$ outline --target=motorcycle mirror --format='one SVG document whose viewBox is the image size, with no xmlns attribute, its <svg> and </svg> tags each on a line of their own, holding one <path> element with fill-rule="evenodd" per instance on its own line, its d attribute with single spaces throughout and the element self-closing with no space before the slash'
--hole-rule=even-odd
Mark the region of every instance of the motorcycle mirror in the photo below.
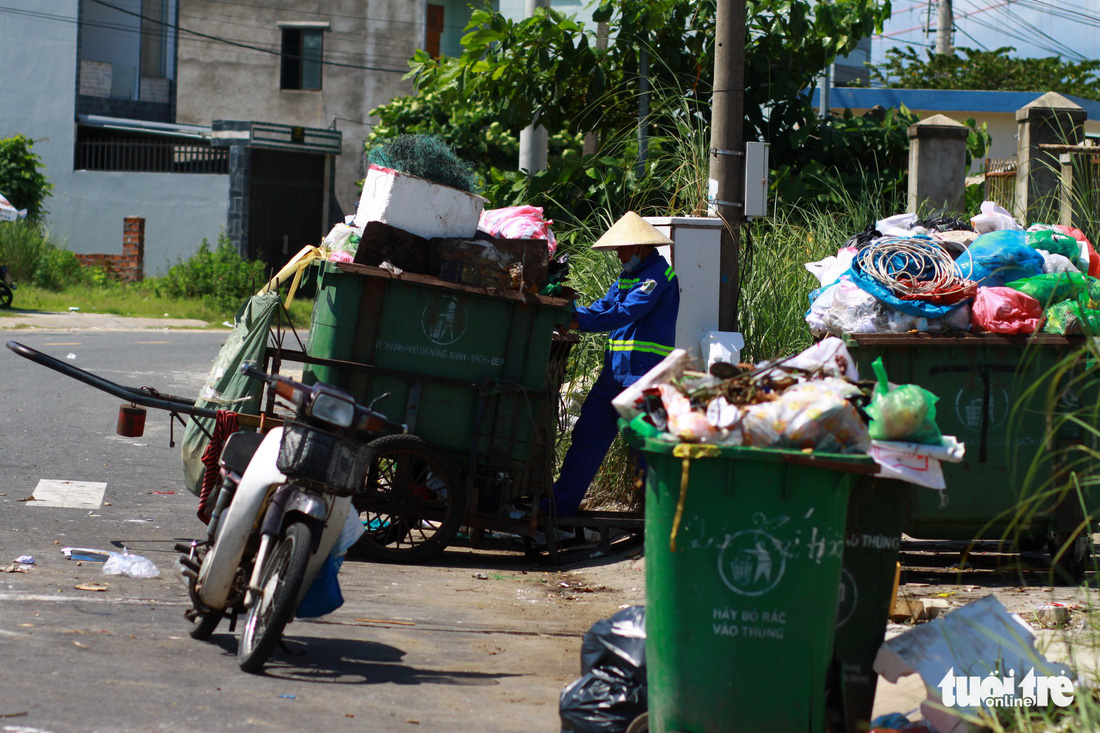
<svg viewBox="0 0 1100 733">
<path fill-rule="evenodd" d="M 373 399 L 368 408 L 369 409 L 373 410 L 376 404 L 381 401 L 389 397 L 391 393 L 389 392 L 385 392 Z"/>
</svg>

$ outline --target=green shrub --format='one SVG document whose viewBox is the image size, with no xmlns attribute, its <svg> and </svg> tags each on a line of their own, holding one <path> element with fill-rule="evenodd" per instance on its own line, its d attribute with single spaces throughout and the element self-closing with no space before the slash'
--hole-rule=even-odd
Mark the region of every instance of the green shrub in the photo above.
<svg viewBox="0 0 1100 733">
<path fill-rule="evenodd" d="M 217 247 L 212 250 L 208 241 L 204 238 L 195 255 L 187 260 L 180 260 L 170 268 L 166 275 L 154 279 L 152 286 L 157 295 L 179 298 L 198 298 L 207 300 L 221 309 L 232 311 L 245 299 L 265 283 L 263 262 L 244 260 L 224 233 L 219 235 Z"/>
<path fill-rule="evenodd" d="M 7 266 L 16 282 L 22 281 L 29 282 L 32 278 L 38 263 L 44 252 L 51 246 L 47 238 L 37 226 L 25 220 L 13 222 L 0 222 L 0 265 Z"/>
<path fill-rule="evenodd" d="M 27 220 L 38 225 L 43 221 L 47 212 L 44 206 L 44 201 L 50 194 L 52 186 L 39 169 L 42 159 L 32 151 L 33 141 L 21 134 L 10 138 L 0 140 L 0 194 L 4 195 L 16 209 L 27 209 Z"/>
<path fill-rule="evenodd" d="M 56 292 L 70 286 L 89 285 L 105 277 L 102 268 L 85 267 L 72 251 L 49 245 L 42 251 L 29 282 L 36 286 Z"/>
</svg>

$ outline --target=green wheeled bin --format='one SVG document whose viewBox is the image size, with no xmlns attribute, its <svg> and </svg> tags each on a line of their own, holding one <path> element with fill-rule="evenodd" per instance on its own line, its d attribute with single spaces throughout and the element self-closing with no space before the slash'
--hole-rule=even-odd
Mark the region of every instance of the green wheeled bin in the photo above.
<svg viewBox="0 0 1100 733">
<path fill-rule="evenodd" d="M 965 462 L 942 465 L 946 487 L 942 493 L 911 486 L 911 508 L 904 531 L 914 538 L 940 540 L 1012 540 L 1020 550 L 1069 548 L 1059 558 L 1066 575 L 1079 580 L 1091 560 L 1091 531 L 1096 531 L 1100 497 L 1087 478 L 1096 474 L 1096 436 L 1086 426 L 1098 427 L 1097 365 L 1083 338 L 1044 334 L 1025 336 L 914 333 L 910 334 L 852 334 L 844 338 L 862 376 L 872 374 L 871 363 L 881 356 L 891 383 L 916 384 L 937 395 L 936 419 L 942 434 L 955 436 L 967 446 Z M 1076 473 L 1082 493 L 1068 492 L 1070 470 Z"/>
<path fill-rule="evenodd" d="M 671 443 L 643 436 L 626 426 L 623 432 L 628 444 L 641 451 L 647 461 L 645 546 L 646 560 L 649 728 L 656 731 L 820 731 L 824 729 L 827 678 L 831 660 L 844 551 L 849 492 L 856 476 L 878 471 L 872 459 L 864 455 L 836 455 L 776 449 L 706 446 Z"/>
<path fill-rule="evenodd" d="M 307 353 L 311 360 L 303 378 L 345 387 L 363 404 L 385 395 L 376 406 L 383 414 L 407 424 L 411 435 L 379 440 L 366 489 L 354 498 L 368 531 L 355 550 L 373 561 L 422 562 L 442 550 L 453 539 L 459 527 L 496 528 L 491 518 L 520 497 L 533 497 L 535 502 L 551 488 L 559 393 L 571 342 L 555 330 L 569 321 L 566 299 L 462 285 L 411 273 L 397 275 L 373 266 L 320 262 Z"/>
</svg>

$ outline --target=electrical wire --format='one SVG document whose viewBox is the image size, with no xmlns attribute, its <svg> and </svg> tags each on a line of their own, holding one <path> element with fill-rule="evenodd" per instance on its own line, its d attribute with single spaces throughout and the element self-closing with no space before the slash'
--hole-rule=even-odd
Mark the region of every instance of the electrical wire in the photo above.
<svg viewBox="0 0 1100 733">
<path fill-rule="evenodd" d="M 881 238 L 863 246 L 855 256 L 855 263 L 864 275 L 880 284 L 900 299 L 920 299 L 966 293 L 974 287 L 974 283 L 960 276 L 954 261 L 942 247 L 927 238 Z"/>
</svg>

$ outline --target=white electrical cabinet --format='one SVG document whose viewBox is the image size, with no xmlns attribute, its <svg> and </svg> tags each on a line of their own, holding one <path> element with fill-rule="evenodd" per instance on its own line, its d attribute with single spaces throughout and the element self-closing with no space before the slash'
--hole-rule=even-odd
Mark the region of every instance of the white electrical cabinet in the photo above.
<svg viewBox="0 0 1100 733">
<path fill-rule="evenodd" d="M 693 355 L 700 355 L 700 341 L 710 333 L 718 331 L 721 233 L 723 224 L 721 219 L 716 217 L 645 217 L 646 221 L 674 241 L 674 245 L 657 248 L 661 255 L 673 265 L 679 284 L 680 298 L 675 347 L 688 350 Z"/>
</svg>

